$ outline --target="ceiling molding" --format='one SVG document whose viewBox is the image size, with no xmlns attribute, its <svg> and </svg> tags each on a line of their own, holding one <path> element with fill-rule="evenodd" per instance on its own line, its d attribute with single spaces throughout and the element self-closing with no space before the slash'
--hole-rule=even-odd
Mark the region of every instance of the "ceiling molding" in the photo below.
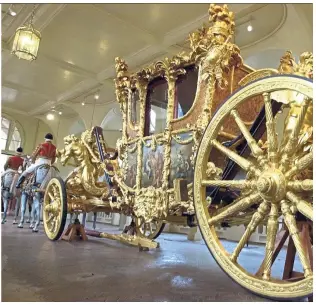
<svg viewBox="0 0 316 305">
<path fill-rule="evenodd" d="M 53 20 L 66 6 L 68 4 L 47 4 L 43 5 L 37 5 L 37 11 L 34 18 L 34 25 L 38 30 L 43 31 Z M 40 59 L 52 66 L 57 66 L 61 68 L 69 71 L 82 77 L 89 78 L 96 78 L 96 74 L 90 71 L 84 69 L 78 66 L 55 58 L 44 54 L 45 53 L 40 52 Z M 2 40 L 2 49 L 11 53 L 11 46 L 10 48 L 11 40 L 13 39 L 16 28 L 26 22 L 30 16 L 32 9 L 28 8 L 28 13 L 27 17 L 23 19 L 24 21 L 14 28 L 14 30 L 9 40 L 7 41 Z M 3 66 L 9 62 L 14 56 L 10 56 L 3 64 Z M 35 61 L 31 64 L 38 65 L 42 64 L 41 62 Z"/>
<path fill-rule="evenodd" d="M 12 21 L 6 28 L 2 29 L 2 39 L 8 42 L 9 44 L 12 39 L 13 39 L 16 29 L 26 23 L 26 22 L 30 17 L 33 10 L 33 5 L 27 5 L 25 4 L 22 10 L 15 17 Z M 37 7 L 40 5 L 38 4 L 35 6 Z"/>
<path fill-rule="evenodd" d="M 267 39 L 273 35 L 281 29 L 285 22 L 287 18 L 287 4 L 281 4 L 283 7 L 283 15 L 281 20 L 277 27 L 271 31 L 271 32 L 257 40 L 250 43 L 246 45 L 240 46 L 240 50 L 244 50 L 247 48 L 254 46 Z"/>
<path fill-rule="evenodd" d="M 66 4 L 37 4 L 35 13 L 33 21 L 35 28 L 39 30 L 39 31 L 43 31 L 45 27 L 49 25 L 58 14 L 65 8 Z M 17 21 L 12 25 L 8 31 L 8 34 L 10 34 L 10 38 L 6 42 L 11 43 L 14 37 L 15 32 L 18 27 L 26 23 L 29 19 L 33 11 L 33 5 L 25 5 L 25 9 L 22 11 L 21 18 L 17 18 Z M 20 23 L 17 25 L 16 27 L 16 23 Z M 20 21 L 23 20 L 23 22 Z"/>
<path fill-rule="evenodd" d="M 44 53 L 40 52 L 40 61 L 34 61 L 33 60 L 32 65 L 38 66 L 36 65 L 42 65 L 44 61 L 51 66 L 57 67 L 55 66 L 57 66 L 61 68 L 62 69 L 67 70 L 82 77 L 91 78 L 97 79 L 97 75 L 94 73 L 90 71 L 84 69 L 76 65 L 69 63 L 65 61 L 59 60 L 53 57 L 45 55 Z M 3 67 L 13 59 L 14 55 L 11 54 L 11 49 L 9 45 L 6 41 L 2 41 L 2 49 L 5 54 L 5 56 L 9 56 L 8 57 L 1 67 Z"/>
<path fill-rule="evenodd" d="M 22 115 L 26 116 L 30 116 L 28 112 L 17 110 L 17 109 L 5 106 L 0 107 L 2 108 L 2 112 L 5 113 L 6 113 L 6 111 L 10 113 L 13 113 Z"/>
<path fill-rule="evenodd" d="M 147 30 L 142 28 L 123 18 L 117 13 L 110 13 L 103 4 L 85 4 L 91 6 L 97 11 L 104 15 L 104 18 L 112 19 L 120 25 L 126 26 L 132 29 L 135 35 L 138 35 L 148 43 L 146 46 L 124 57 L 124 59 L 129 66 L 129 71 L 132 72 L 164 56 L 168 56 L 183 51 L 190 51 L 190 47 L 181 44 L 186 43 L 189 33 L 201 27 L 203 23 L 208 22 L 209 15 L 206 13 L 168 32 L 163 36 L 159 37 Z M 56 58 L 40 53 L 40 60 L 34 64 L 43 65 L 42 59 L 47 64 L 67 70 L 83 77 L 84 79 L 60 94 L 53 97 L 45 97 L 46 102 L 39 107 L 28 112 L 28 115 L 37 115 L 49 110 L 53 106 L 60 104 L 77 103 L 73 100 L 87 95 L 91 92 L 100 88 L 104 85 L 103 89 L 107 90 L 107 84 L 113 85 L 113 80 L 116 76 L 114 58 L 112 65 L 107 65 L 98 73 L 91 72 L 78 66 Z M 65 8 L 66 4 L 44 4 L 48 6 L 44 11 L 44 7 L 39 8 L 37 12 L 42 13 L 35 19 L 37 20 L 36 27 L 40 28 L 41 24 L 45 28 L 56 16 L 61 11 Z M 244 23 L 246 17 L 269 4 L 247 4 L 241 6 L 237 4 L 231 4 L 231 9 L 235 11 L 235 17 L 236 27 Z M 285 7 L 285 14 L 279 26 L 266 36 L 248 45 L 242 46 L 241 49 L 248 48 L 268 38 L 275 33 L 282 27 L 286 17 L 286 4 Z M 96 105 L 100 106 L 114 102 L 113 97 L 107 96 L 108 100 L 104 100 Z M 5 56 L 10 49 L 8 44 L 4 43 L 3 48 Z M 28 87 L 23 89 L 30 90 Z M 6 59 L 4 57 L 4 65 Z M 46 14 L 48 16 L 46 21 Z"/>
<path fill-rule="evenodd" d="M 243 23 L 242 19 L 259 10 L 265 7 L 271 3 L 258 3 L 256 4 L 252 4 L 245 8 L 241 10 L 237 13 L 235 15 L 235 26 L 237 27 Z"/>
<path fill-rule="evenodd" d="M 39 31 L 43 31 L 53 20 L 53 19 L 68 5 L 63 3 L 59 4 L 56 4 L 53 3 L 49 4 L 45 4 L 41 6 L 40 7 L 38 11 L 38 15 L 37 19 L 35 14 L 34 20 L 34 23 L 38 29 Z M 40 16 L 44 16 L 44 17 L 39 24 L 38 20 Z"/>
<path fill-rule="evenodd" d="M 192 21 L 169 32 L 161 39 L 159 39 L 159 43 L 148 45 L 141 49 L 129 55 L 124 57 L 124 59 L 127 63 L 131 71 L 143 66 L 145 62 L 153 61 L 164 53 L 176 53 L 181 51 L 181 49 L 174 46 L 176 43 L 181 42 L 188 37 L 189 33 L 195 30 L 202 25 L 203 21 L 208 21 L 208 14 L 204 14 L 196 18 Z M 90 91 L 94 90 L 104 83 L 109 79 L 115 78 L 115 64 L 113 60 L 113 64 L 97 74 L 96 79 L 91 77 L 77 84 L 65 92 L 64 92 L 57 97 L 53 105 L 70 100 L 86 95 Z M 123 22 L 120 18 L 109 13 L 104 8 L 100 8 L 98 5 L 90 4 L 94 7 L 107 13 L 113 17 L 118 19 Z M 52 106 L 52 104 L 44 104 L 40 111 L 44 110 L 46 105 L 47 105 L 46 111 Z M 38 113 L 37 109 L 33 109 L 32 113 Z M 123 21 L 127 24 L 131 25 Z"/>
<path fill-rule="evenodd" d="M 88 78 L 92 78 L 96 79 L 96 75 L 94 72 L 90 71 L 89 71 L 78 66 L 65 61 L 59 60 L 53 57 L 40 53 L 41 60 L 42 60 L 46 61 L 49 65 L 56 66 L 57 66 L 65 70 L 67 70 L 75 74 Z M 36 60 L 34 63 L 37 64 Z"/>
<path fill-rule="evenodd" d="M 56 100 L 59 103 L 72 99 L 79 97 L 82 95 L 87 95 L 90 91 L 97 90 L 100 86 L 100 82 L 99 82 L 94 79 L 87 79 L 79 83 L 74 86 L 69 90 L 59 95 Z"/>
<path fill-rule="evenodd" d="M 47 95 L 29 88 L 9 81 L 3 81 L 2 84 L 2 86 L 13 89 L 24 92 L 33 94 L 38 96 L 46 100 L 50 100 L 55 98 L 54 97 Z"/>
<path fill-rule="evenodd" d="M 36 108 L 28 112 L 28 114 L 33 116 L 36 115 L 37 115 L 46 111 L 50 109 L 54 106 L 55 106 L 56 103 L 53 101 L 49 101 Z"/>
<path fill-rule="evenodd" d="M 12 4 L 8 4 L 8 8 L 7 10 L 3 10 L 3 5 L 1 8 L 2 15 L 1 17 L 2 29 L 5 29 L 9 27 L 16 19 L 16 17 L 13 17 L 9 12 L 9 8 L 12 8 Z M 25 5 L 26 4 L 20 4 L 20 6 L 18 5 L 15 6 L 14 9 L 18 16 L 19 13 L 20 14 L 23 9 Z M 8 21 L 9 19 L 9 23 Z"/>
<path fill-rule="evenodd" d="M 104 13 L 109 17 L 115 20 L 120 22 L 120 23 L 125 25 L 130 28 L 132 28 L 138 32 L 149 44 L 154 44 L 158 42 L 159 41 L 159 37 L 154 35 L 154 34 L 134 24 L 133 23 L 123 19 L 123 18 L 118 15 L 108 11 L 102 4 L 104 4 L 105 3 L 102 3 L 98 4 L 89 4 L 91 5 L 95 8 L 103 13 Z"/>
</svg>

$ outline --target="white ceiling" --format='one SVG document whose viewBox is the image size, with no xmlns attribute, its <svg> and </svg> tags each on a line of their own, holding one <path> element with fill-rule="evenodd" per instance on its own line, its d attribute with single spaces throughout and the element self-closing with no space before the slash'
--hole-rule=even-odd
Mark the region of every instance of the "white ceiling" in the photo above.
<svg viewBox="0 0 316 305">
<path fill-rule="evenodd" d="M 93 93 L 100 89 L 100 103 L 107 103 L 115 100 L 115 92 L 113 80 L 115 76 L 114 58 L 118 56 L 125 58 L 132 71 L 154 60 L 169 56 L 188 49 L 187 37 L 189 33 L 199 27 L 208 20 L 208 4 L 37 4 L 34 26 L 41 31 L 42 37 L 37 60 L 31 63 L 17 58 L 10 54 L 15 30 L 27 20 L 33 9 L 33 4 L 13 4 L 18 14 L 14 18 L 6 13 L 11 4 L 2 4 L 2 107 L 13 109 L 17 112 L 32 115 L 39 115 L 50 109 L 52 105 L 65 104 L 68 115 L 75 113 L 71 107 L 72 103 L 81 103 L 87 95 L 86 103 L 93 102 Z M 236 30 L 235 41 L 240 48 L 248 47 L 265 38 L 274 34 L 283 24 L 287 17 L 285 4 L 229 4 L 229 8 L 236 13 Z M 299 6 L 307 24 L 312 24 L 312 4 Z M 255 30 L 249 33 L 246 28 L 250 19 Z"/>
</svg>

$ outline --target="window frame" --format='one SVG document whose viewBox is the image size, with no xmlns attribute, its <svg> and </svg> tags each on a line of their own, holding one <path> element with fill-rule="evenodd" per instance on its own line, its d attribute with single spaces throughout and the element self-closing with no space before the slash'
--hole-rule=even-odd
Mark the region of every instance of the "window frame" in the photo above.
<svg viewBox="0 0 316 305">
<path fill-rule="evenodd" d="M 153 84 L 155 84 L 160 85 L 165 83 L 167 87 L 165 92 L 169 93 L 168 92 L 169 85 L 168 80 L 161 76 L 157 76 L 159 77 L 156 77 L 150 81 L 147 87 L 146 99 L 145 106 L 145 113 L 144 132 L 144 136 L 151 136 L 161 134 L 164 132 L 157 132 L 151 133 L 150 131 L 151 123 L 150 125 L 151 119 L 151 110 L 153 110 L 157 117 L 157 115 L 156 111 L 152 109 L 152 104 L 150 100 L 150 96 L 151 90 L 155 89 L 154 88 Z M 169 100 L 168 94 L 166 98 L 167 99 L 166 106 L 166 112 L 167 112 Z M 165 126 L 164 130 L 166 128 L 166 124 Z"/>
<path fill-rule="evenodd" d="M 8 154 L 13 155 L 11 154 L 16 152 L 14 150 L 10 150 L 9 148 L 12 141 L 13 136 L 15 129 L 16 128 L 20 135 L 21 141 L 20 146 L 23 147 L 25 142 L 24 131 L 21 125 L 18 121 L 6 114 L 2 114 L 1 119 L 4 118 L 9 121 L 9 127 L 7 136 L 5 149 L 0 151 L 3 154 Z"/>
</svg>

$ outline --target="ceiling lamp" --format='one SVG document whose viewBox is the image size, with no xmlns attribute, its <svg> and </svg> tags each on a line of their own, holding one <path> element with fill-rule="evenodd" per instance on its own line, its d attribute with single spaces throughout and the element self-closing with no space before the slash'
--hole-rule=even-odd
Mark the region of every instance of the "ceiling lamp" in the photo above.
<svg viewBox="0 0 316 305">
<path fill-rule="evenodd" d="M 54 114 L 50 113 L 48 113 L 46 117 L 48 121 L 49 120 L 54 120 L 55 117 Z"/>
<path fill-rule="evenodd" d="M 247 28 L 247 31 L 250 32 L 253 30 L 252 22 L 251 22 L 253 18 L 250 16 L 249 21 Z"/>
<path fill-rule="evenodd" d="M 15 17 L 17 14 L 13 7 L 15 5 L 12 4 L 9 8 L 9 10 L 8 11 L 11 16 Z"/>
<path fill-rule="evenodd" d="M 99 98 L 99 93 L 96 93 L 94 96 L 95 100 L 98 100 Z"/>
<path fill-rule="evenodd" d="M 38 51 L 41 38 L 40 32 L 34 29 L 33 24 L 33 20 L 35 12 L 35 5 L 30 18 L 29 24 L 19 27 L 16 31 L 12 49 L 12 54 L 16 55 L 20 59 L 24 59 L 30 61 L 36 60 Z"/>
</svg>

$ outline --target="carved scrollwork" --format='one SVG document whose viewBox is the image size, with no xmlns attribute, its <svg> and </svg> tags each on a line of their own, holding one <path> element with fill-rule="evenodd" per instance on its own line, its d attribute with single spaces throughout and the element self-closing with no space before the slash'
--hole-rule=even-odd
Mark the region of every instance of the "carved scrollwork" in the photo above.
<svg viewBox="0 0 316 305">
<path fill-rule="evenodd" d="M 208 162 L 207 165 L 206 174 L 207 178 L 215 180 L 220 180 L 222 176 L 223 172 L 222 169 L 219 168 L 215 166 L 215 164 L 211 162 Z"/>
<path fill-rule="evenodd" d="M 104 164 L 101 162 L 96 144 L 92 134 L 92 130 L 86 130 L 82 134 L 80 139 L 72 135 L 65 137 L 64 142 L 64 149 L 59 151 L 60 160 L 63 165 L 66 165 L 70 159 L 73 159 L 79 166 L 71 173 L 67 179 L 67 189 L 74 193 L 81 193 L 94 196 L 98 196 L 106 198 L 109 194 L 109 190 L 106 184 L 104 184 L 97 182 L 99 177 L 104 173 Z"/>
<path fill-rule="evenodd" d="M 168 214 L 167 193 L 161 188 L 155 188 L 151 186 L 147 188 L 143 188 L 136 192 L 135 198 L 135 202 L 133 208 L 133 212 L 136 217 L 143 219 L 145 223 L 151 222 L 153 220 L 157 220 L 166 218 Z"/>
</svg>

